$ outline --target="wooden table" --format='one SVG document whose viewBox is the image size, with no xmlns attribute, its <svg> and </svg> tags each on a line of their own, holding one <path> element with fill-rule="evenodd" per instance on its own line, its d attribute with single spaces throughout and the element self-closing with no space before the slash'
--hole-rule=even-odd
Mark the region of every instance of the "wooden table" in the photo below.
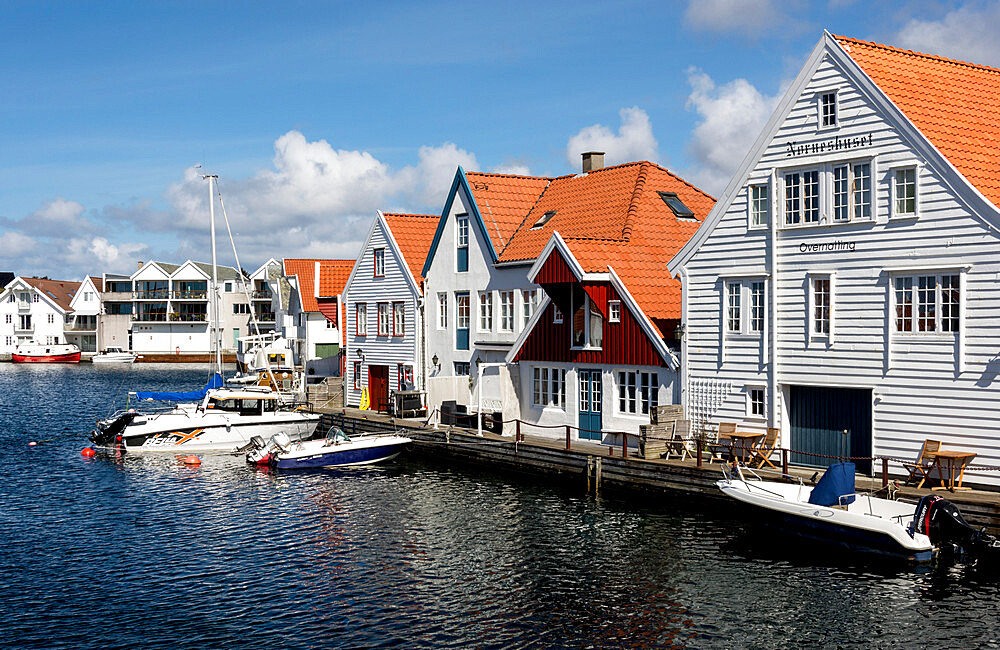
<svg viewBox="0 0 1000 650">
<path fill-rule="evenodd" d="M 754 442 L 756 440 L 758 444 L 765 434 L 756 432 L 736 432 L 729 434 L 724 434 L 723 437 L 728 437 L 732 442 L 730 449 L 730 458 L 735 458 L 736 444 L 738 440 L 740 451 L 740 461 L 746 463 L 747 452 L 750 452 L 751 458 L 757 446 Z"/>
<path fill-rule="evenodd" d="M 953 492 L 957 490 L 970 490 L 970 488 L 962 486 L 965 466 L 977 456 L 977 453 L 955 450 L 940 450 L 929 455 L 934 455 L 934 461 L 927 473 L 929 477 L 936 466 L 941 485 L 931 489 L 934 490 L 949 490 Z M 956 484 L 956 469 L 958 475 Z"/>
</svg>

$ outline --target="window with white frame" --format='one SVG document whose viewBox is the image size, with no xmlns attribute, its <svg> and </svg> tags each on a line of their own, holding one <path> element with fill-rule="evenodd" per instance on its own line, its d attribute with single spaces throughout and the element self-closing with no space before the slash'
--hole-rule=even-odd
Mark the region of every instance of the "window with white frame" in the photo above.
<svg viewBox="0 0 1000 650">
<path fill-rule="evenodd" d="M 499 291 L 500 307 L 500 332 L 514 332 L 515 307 L 515 292 L 512 290 Z"/>
<path fill-rule="evenodd" d="M 493 332 L 493 294 L 489 291 L 479 292 L 479 309 L 480 313 L 479 332 Z"/>
<path fill-rule="evenodd" d="M 37 294 L 33 294 L 32 297 L 32 302 L 34 303 L 38 303 L 40 300 L 40 296 Z"/>
<path fill-rule="evenodd" d="M 765 387 L 749 386 L 746 393 L 747 399 L 747 408 L 746 412 L 747 416 L 754 418 L 766 418 L 765 403 Z"/>
<path fill-rule="evenodd" d="M 765 308 L 765 285 L 764 280 L 749 280 L 750 306 L 750 320 L 749 327 L 750 331 L 755 333 L 762 332 L 764 328 Z"/>
<path fill-rule="evenodd" d="M 440 292 L 438 295 L 438 325 L 439 329 L 448 329 L 448 296 L 447 292 Z"/>
<path fill-rule="evenodd" d="M 785 172 L 782 176 L 784 187 L 784 226 L 789 227 L 822 223 L 828 220 L 835 223 L 844 223 L 857 220 L 870 220 L 872 216 L 872 164 L 868 161 L 828 164 L 813 170 L 797 170 Z"/>
<path fill-rule="evenodd" d="M 561 324 L 564 322 L 563 315 L 559 308 L 553 303 L 553 324 Z"/>
<path fill-rule="evenodd" d="M 610 300 L 608 303 L 608 321 L 616 323 L 621 321 L 621 300 Z"/>
<path fill-rule="evenodd" d="M 373 259 L 374 277 L 383 277 L 385 274 L 385 248 L 378 248 L 373 251 Z"/>
<path fill-rule="evenodd" d="M 356 360 L 353 364 L 353 388 L 356 390 L 362 390 L 362 379 L 361 375 L 362 371 L 362 363 Z"/>
<path fill-rule="evenodd" d="M 533 377 L 533 405 L 543 407 L 553 406 L 561 408 L 565 406 L 565 369 L 540 366 L 532 367 Z"/>
<path fill-rule="evenodd" d="M 8 301 L 9 303 L 13 303 L 16 301 L 16 297 L 14 293 L 10 293 L 8 297 Z"/>
<path fill-rule="evenodd" d="M 454 372 L 455 376 L 470 376 L 470 362 L 454 362 Z"/>
<path fill-rule="evenodd" d="M 790 171 L 784 175 L 785 193 L 785 225 L 795 225 L 813 223 L 818 223 L 820 219 L 820 183 L 818 170 Z"/>
<path fill-rule="evenodd" d="M 836 127 L 838 118 L 837 115 L 837 95 L 836 91 L 831 91 L 820 94 L 819 99 L 819 127 L 822 129 Z"/>
<path fill-rule="evenodd" d="M 851 192 L 852 202 L 851 207 L 853 220 L 866 220 L 872 218 L 872 208 L 871 167 L 870 163 L 857 163 L 851 165 Z"/>
<path fill-rule="evenodd" d="M 728 281 L 726 284 L 726 330 L 731 333 L 740 333 L 742 330 L 742 281 Z"/>
<path fill-rule="evenodd" d="M 24 330 L 32 330 L 32 322 L 30 314 L 23 314 L 19 316 L 19 329 Z"/>
<path fill-rule="evenodd" d="M 522 305 L 522 317 L 524 325 L 527 325 L 534 313 L 536 297 L 536 290 L 532 289 L 526 289 L 521 291 Z"/>
<path fill-rule="evenodd" d="M 619 412 L 626 414 L 648 414 L 658 406 L 658 373 L 654 372 L 624 371 L 618 371 L 618 382 Z"/>
<path fill-rule="evenodd" d="M 55 317 L 52 313 L 47 315 L 47 320 L 48 324 L 54 324 L 55 322 Z"/>
<path fill-rule="evenodd" d="M 356 336 L 362 337 L 367 335 L 367 303 L 356 303 L 355 308 L 355 316 Z"/>
<path fill-rule="evenodd" d="M 896 169 L 893 172 L 893 217 L 899 217 L 916 216 L 917 202 L 916 171 L 915 167 Z"/>
<path fill-rule="evenodd" d="M 12 315 L 10 314 L 6 314 L 5 319 L 5 323 L 8 324 L 12 324 Z"/>
<path fill-rule="evenodd" d="M 810 335 L 816 337 L 830 336 L 831 331 L 832 293 L 831 277 L 827 275 L 816 275 L 810 277 L 810 323 Z"/>
<path fill-rule="evenodd" d="M 740 334 L 761 335 L 764 330 L 766 314 L 766 280 L 761 278 L 726 279 L 724 298 L 724 317 L 726 332 L 730 334 Z"/>
<path fill-rule="evenodd" d="M 379 302 L 377 305 L 377 316 L 378 336 L 389 336 L 390 332 L 390 304 L 387 302 Z"/>
<path fill-rule="evenodd" d="M 333 321 L 326 317 L 325 321 L 325 325 L 326 329 L 336 329 L 338 324 L 334 321 Z"/>
<path fill-rule="evenodd" d="M 393 310 L 393 337 L 400 337 L 405 335 L 405 302 L 395 302 L 392 304 Z"/>
<path fill-rule="evenodd" d="M 469 244 L 469 222 L 467 214 L 456 215 L 456 270 L 460 272 L 464 272 L 468 271 Z"/>
<path fill-rule="evenodd" d="M 763 227 L 768 225 L 769 213 L 769 194 L 768 185 L 764 184 L 750 185 L 749 197 L 750 201 L 750 227 Z"/>
<path fill-rule="evenodd" d="M 571 347 L 578 348 L 600 348 L 603 340 L 603 317 L 580 285 L 573 285 L 571 292 L 572 326 L 571 331 Z"/>
<path fill-rule="evenodd" d="M 7 336 L 6 339 L 6 346 L 10 346 L 14 344 L 14 340 L 12 336 Z"/>
<path fill-rule="evenodd" d="M 895 331 L 901 333 L 925 334 L 958 332 L 960 327 L 960 304 L 961 300 L 960 275 L 954 274 L 928 275 L 894 277 Z"/>
<path fill-rule="evenodd" d="M 456 293 L 457 314 L 456 315 L 456 327 L 459 329 L 468 329 L 470 324 L 470 304 L 469 294 L 464 292 Z"/>
</svg>

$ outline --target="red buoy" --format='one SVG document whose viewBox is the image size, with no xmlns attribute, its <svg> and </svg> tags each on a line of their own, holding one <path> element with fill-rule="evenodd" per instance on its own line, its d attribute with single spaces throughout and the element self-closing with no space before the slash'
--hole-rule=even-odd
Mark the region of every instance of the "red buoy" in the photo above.
<svg viewBox="0 0 1000 650">
<path fill-rule="evenodd" d="M 183 463 L 186 465 L 201 465 L 201 460 L 198 456 L 190 455 L 183 458 Z"/>
<path fill-rule="evenodd" d="M 37 444 L 37 442 L 36 441 L 32 441 L 28 443 L 28 446 L 36 446 Z"/>
<path fill-rule="evenodd" d="M 85 457 L 91 457 L 95 456 L 96 452 L 93 448 L 87 447 L 89 448 L 85 448 L 81 451 L 81 455 Z"/>
</svg>

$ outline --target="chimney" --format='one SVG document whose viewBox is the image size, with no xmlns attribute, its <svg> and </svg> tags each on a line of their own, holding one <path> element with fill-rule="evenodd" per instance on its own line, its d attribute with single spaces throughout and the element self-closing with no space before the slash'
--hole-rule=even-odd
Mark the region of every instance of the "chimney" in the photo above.
<svg viewBox="0 0 1000 650">
<path fill-rule="evenodd" d="M 600 169 L 604 167 L 604 152 L 591 151 L 582 153 L 582 169 L 583 173 L 586 173 Z"/>
<path fill-rule="evenodd" d="M 137 270 L 141 270 L 143 266 L 143 260 L 142 262 L 141 260 L 137 262 L 138 266 Z"/>
</svg>

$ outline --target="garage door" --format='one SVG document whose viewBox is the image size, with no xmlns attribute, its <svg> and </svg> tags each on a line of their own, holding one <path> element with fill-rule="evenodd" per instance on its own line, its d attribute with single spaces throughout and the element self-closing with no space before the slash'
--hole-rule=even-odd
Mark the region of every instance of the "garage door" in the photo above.
<svg viewBox="0 0 1000 650">
<path fill-rule="evenodd" d="M 871 456 L 872 445 L 871 426 L 871 390 L 821 387 L 791 386 L 789 396 L 790 446 L 793 451 L 789 459 L 793 464 L 824 467 L 836 461 L 838 456 Z M 857 471 L 870 474 L 871 461 L 856 460 Z"/>
</svg>

